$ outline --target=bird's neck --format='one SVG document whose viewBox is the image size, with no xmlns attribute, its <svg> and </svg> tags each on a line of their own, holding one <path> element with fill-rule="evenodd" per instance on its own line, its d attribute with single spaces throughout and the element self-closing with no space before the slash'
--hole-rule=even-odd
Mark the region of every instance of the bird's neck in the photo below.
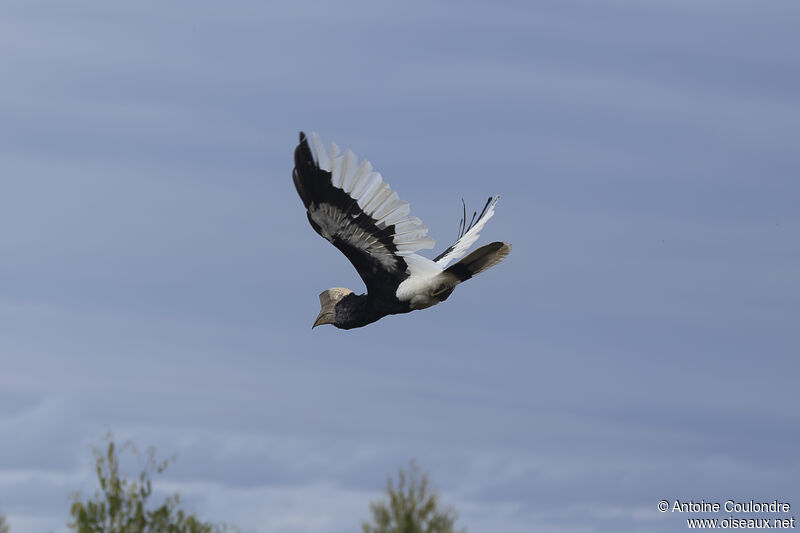
<svg viewBox="0 0 800 533">
<path fill-rule="evenodd" d="M 335 326 L 344 329 L 349 329 L 363 326 L 374 322 L 387 315 L 401 313 L 410 311 L 407 305 L 397 301 L 393 301 L 382 298 L 375 298 L 367 294 L 358 295 L 354 294 L 349 294 L 336 305 Z"/>
</svg>

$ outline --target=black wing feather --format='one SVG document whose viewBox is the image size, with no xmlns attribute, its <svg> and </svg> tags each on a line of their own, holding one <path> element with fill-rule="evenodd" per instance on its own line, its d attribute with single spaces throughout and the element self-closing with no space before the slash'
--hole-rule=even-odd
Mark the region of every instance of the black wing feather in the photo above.
<svg viewBox="0 0 800 533">
<path fill-rule="evenodd" d="M 397 248 L 393 241 L 395 225 L 378 228 L 375 221 L 361 209 L 356 200 L 351 197 L 343 190 L 333 185 L 331 172 L 321 169 L 314 159 L 305 134 L 300 131 L 300 141 L 295 151 L 295 167 L 293 171 L 293 180 L 298 193 L 308 211 L 307 216 L 312 227 L 319 235 L 327 239 L 349 259 L 365 283 L 370 294 L 394 294 L 399 284 L 408 277 L 407 266 L 404 260 L 396 254 Z M 373 249 L 382 252 L 380 258 L 355 245 L 352 239 L 347 237 L 355 231 L 360 231 L 376 240 Z M 335 214 L 340 225 L 329 233 L 312 218 L 312 214 L 326 209 Z"/>
</svg>

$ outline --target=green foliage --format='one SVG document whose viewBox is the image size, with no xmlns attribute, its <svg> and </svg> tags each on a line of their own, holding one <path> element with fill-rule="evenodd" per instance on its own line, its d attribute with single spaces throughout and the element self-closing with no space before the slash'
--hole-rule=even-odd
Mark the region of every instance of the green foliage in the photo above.
<svg viewBox="0 0 800 533">
<path fill-rule="evenodd" d="M 423 472 L 413 460 L 408 469 L 399 469 L 397 484 L 390 477 L 387 484 L 388 502 L 374 502 L 370 506 L 373 517 L 373 524 L 362 522 L 363 533 L 464 533 L 467 529 L 455 530 L 456 512 L 450 507 L 440 507 L 438 493 L 429 488 L 428 474 Z"/>
<path fill-rule="evenodd" d="M 100 488 L 96 490 L 93 498 L 82 501 L 79 494 L 75 496 L 70 511 L 73 521 L 68 526 L 78 533 L 221 533 L 228 530 L 228 526 L 203 522 L 194 514 L 188 514 L 178 507 L 180 503 L 178 494 L 171 495 L 157 508 L 148 507 L 148 500 L 152 494 L 152 474 L 162 474 L 172 460 L 156 461 L 154 448 L 149 448 L 145 455 L 145 465 L 136 479 L 131 480 L 121 473 L 119 455 L 110 432 L 106 438 L 108 444 L 105 453 L 94 448 L 96 473 Z M 129 443 L 125 443 L 119 452 L 129 450 L 136 458 L 140 453 Z"/>
<path fill-rule="evenodd" d="M 4 515 L 0 513 L 0 533 L 9 533 L 9 527 L 6 520 Z"/>
</svg>

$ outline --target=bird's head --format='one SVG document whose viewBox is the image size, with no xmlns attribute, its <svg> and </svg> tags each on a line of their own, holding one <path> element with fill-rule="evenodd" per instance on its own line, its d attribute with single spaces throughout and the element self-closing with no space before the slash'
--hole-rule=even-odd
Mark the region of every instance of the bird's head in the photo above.
<svg viewBox="0 0 800 533">
<path fill-rule="evenodd" d="M 317 326 L 327 324 L 334 324 L 336 316 L 336 304 L 349 294 L 354 292 L 345 288 L 336 287 L 323 291 L 319 296 L 321 306 L 321 310 L 312 327 L 312 329 Z"/>
</svg>

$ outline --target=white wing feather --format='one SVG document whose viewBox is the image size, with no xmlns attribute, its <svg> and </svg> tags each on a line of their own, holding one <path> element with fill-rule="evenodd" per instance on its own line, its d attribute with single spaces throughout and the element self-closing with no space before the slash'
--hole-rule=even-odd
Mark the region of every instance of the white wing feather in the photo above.
<svg viewBox="0 0 800 533">
<path fill-rule="evenodd" d="M 309 137 L 313 154 L 320 168 L 332 173 L 332 184 L 341 189 L 356 201 L 361 210 L 373 219 L 378 229 L 394 225 L 393 243 L 397 249 L 396 254 L 402 256 L 408 268 L 409 277 L 399 285 L 396 295 L 401 301 L 410 301 L 415 308 L 422 308 L 436 303 L 430 295 L 444 269 L 452 262 L 463 257 L 479 237 L 479 233 L 494 213 L 494 207 L 499 197 L 495 197 L 482 215 L 448 250 L 442 257 L 435 261 L 416 254 L 416 250 L 433 248 L 435 241 L 427 236 L 428 229 L 419 218 L 411 216 L 409 203 L 400 200 L 397 194 L 383 181 L 380 173 L 374 171 L 368 160 L 359 161 L 356 155 L 349 149 L 342 154 L 336 143 L 331 143 L 330 151 L 326 151 L 321 139 L 316 133 L 312 132 Z M 335 217 L 344 215 L 333 211 L 317 222 L 324 226 L 328 217 L 332 227 L 340 227 L 340 222 Z M 377 253 L 369 247 L 371 243 L 364 241 L 364 245 L 373 253 Z"/>
<path fill-rule="evenodd" d="M 435 241 L 427 236 L 428 229 L 418 217 L 409 217 L 410 209 L 408 203 L 400 200 L 397 194 L 390 189 L 389 185 L 382 181 L 380 173 L 374 172 L 369 161 L 364 160 L 359 164 L 357 156 L 348 148 L 341 156 L 339 148 L 335 143 L 331 143 L 330 153 L 326 152 L 322 139 L 313 131 L 310 136 L 312 150 L 320 169 L 331 172 L 333 185 L 341 189 L 357 201 L 358 205 L 364 213 L 373 218 L 378 228 L 395 225 L 395 232 L 393 239 L 398 250 L 397 255 L 406 256 L 421 249 L 429 249 L 434 247 Z"/>
</svg>

